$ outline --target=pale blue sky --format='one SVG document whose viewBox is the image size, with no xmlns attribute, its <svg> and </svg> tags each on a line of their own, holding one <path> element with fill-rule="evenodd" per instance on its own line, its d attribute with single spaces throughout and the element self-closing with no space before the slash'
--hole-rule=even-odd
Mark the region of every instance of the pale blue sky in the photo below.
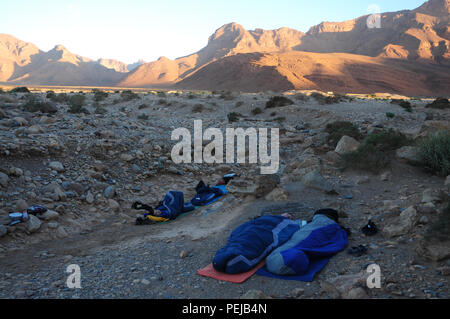
<svg viewBox="0 0 450 319">
<path fill-rule="evenodd" d="M 112 58 L 131 63 L 141 58 L 150 62 L 161 56 L 166 56 L 172 59 L 198 51 L 206 45 L 209 36 L 222 25 L 231 22 L 238 22 L 250 31 L 256 28 L 273 29 L 288 27 L 306 32 L 310 27 L 323 21 L 342 21 L 355 18 L 369 13 L 368 9 L 371 4 L 376 4 L 384 12 L 413 9 L 421 5 L 426 0 L 339 0 L 231 0 L 166 0 L 162 1 L 144 0 L 81 0 L 77 1 L 57 0 L 0 0 L 0 32 L 13 35 L 24 41 L 32 42 L 45 52 L 51 49 L 57 44 L 62 44 L 72 52 L 92 59 L 105 58 Z"/>
</svg>

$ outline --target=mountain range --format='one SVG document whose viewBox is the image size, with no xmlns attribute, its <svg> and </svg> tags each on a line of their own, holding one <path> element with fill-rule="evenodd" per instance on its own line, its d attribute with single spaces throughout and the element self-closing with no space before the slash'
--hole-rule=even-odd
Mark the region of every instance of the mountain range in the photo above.
<svg viewBox="0 0 450 319">
<path fill-rule="evenodd" d="M 380 28 L 369 28 L 367 21 L 374 17 L 368 15 L 344 22 L 324 22 L 313 27 L 305 33 L 289 28 L 282 28 L 275 30 L 247 30 L 236 22 L 220 27 L 209 39 L 207 46 L 196 53 L 173 60 L 163 57 L 153 62 L 146 63 L 142 61 L 132 65 L 109 59 L 92 60 L 73 54 L 60 45 L 47 52 L 42 51 L 34 45 L 0 33 L 0 82 L 11 84 L 108 86 L 221 90 L 233 90 L 251 92 L 270 90 L 276 91 L 294 89 L 314 89 L 347 93 L 363 93 L 386 92 L 414 95 L 447 95 L 450 91 L 450 0 L 429 0 L 417 9 L 380 14 Z"/>
</svg>

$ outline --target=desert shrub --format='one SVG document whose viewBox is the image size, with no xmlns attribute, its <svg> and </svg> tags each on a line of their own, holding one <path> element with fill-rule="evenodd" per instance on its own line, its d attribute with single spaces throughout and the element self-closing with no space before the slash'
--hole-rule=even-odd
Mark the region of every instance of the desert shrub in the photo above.
<svg viewBox="0 0 450 319">
<path fill-rule="evenodd" d="M 94 101 L 99 102 L 104 100 L 108 97 L 108 93 L 97 89 L 95 89 L 93 90 L 94 96 Z"/>
<path fill-rule="evenodd" d="M 134 99 L 140 99 L 139 95 L 130 90 L 125 90 L 121 93 L 121 97 L 123 101 L 130 101 Z"/>
<path fill-rule="evenodd" d="M 340 140 L 344 136 L 349 136 L 354 138 L 359 141 L 362 137 L 362 135 L 358 127 L 352 123 L 347 121 L 338 121 L 331 123 L 327 124 L 325 131 L 329 134 L 327 138 L 327 142 L 331 145 L 335 147 Z"/>
<path fill-rule="evenodd" d="M 287 119 L 284 117 L 278 117 L 274 119 L 273 120 L 273 121 L 281 123 L 285 121 Z"/>
<path fill-rule="evenodd" d="M 387 112 L 386 115 L 387 118 L 391 118 L 391 119 L 395 117 L 395 114 L 391 112 Z"/>
<path fill-rule="evenodd" d="M 140 114 L 137 118 L 140 120 L 147 121 L 149 118 L 150 117 L 146 114 Z"/>
<path fill-rule="evenodd" d="M 121 99 L 114 99 L 112 102 L 113 106 L 114 105 L 121 103 Z"/>
<path fill-rule="evenodd" d="M 266 108 L 269 108 L 282 107 L 294 104 L 295 103 L 291 100 L 283 96 L 274 96 L 273 98 L 272 96 L 266 104 Z"/>
<path fill-rule="evenodd" d="M 396 99 L 393 99 L 391 102 L 391 104 L 396 104 L 403 108 L 406 111 L 411 113 L 412 111 L 412 106 L 410 102 L 408 101 Z"/>
<path fill-rule="evenodd" d="M 240 107 L 245 103 L 243 101 L 239 101 L 237 102 L 236 102 L 235 106 L 236 108 Z"/>
<path fill-rule="evenodd" d="M 116 91 L 113 93 L 118 94 L 121 92 L 119 90 L 114 90 Z"/>
<path fill-rule="evenodd" d="M 52 101 L 57 103 L 61 103 L 68 102 L 69 100 L 69 96 L 65 93 L 61 93 L 59 94 L 47 94 L 47 98 L 48 98 Z"/>
<path fill-rule="evenodd" d="M 160 92 L 157 92 L 157 96 L 161 98 L 165 98 L 166 97 L 166 93 L 162 91 L 158 91 Z"/>
<path fill-rule="evenodd" d="M 269 114 L 271 115 L 269 116 L 273 117 L 277 115 L 277 113 L 275 112 L 273 112 Z"/>
<path fill-rule="evenodd" d="M 201 113 L 204 109 L 204 105 L 202 104 L 197 104 L 193 106 L 192 111 L 194 113 Z"/>
<path fill-rule="evenodd" d="M 263 113 L 263 110 L 261 108 L 257 107 L 251 111 L 253 115 L 258 115 Z"/>
<path fill-rule="evenodd" d="M 353 168 L 377 172 L 389 165 L 397 149 L 408 144 L 409 142 L 408 138 L 403 133 L 391 130 L 370 134 L 356 150 L 342 155 L 342 159 L 341 163 L 345 169 L 351 167 Z"/>
<path fill-rule="evenodd" d="M 329 104 L 335 104 L 341 102 L 343 98 L 342 97 L 341 95 L 327 96 L 324 95 L 318 92 L 313 92 L 311 95 L 311 97 L 315 99 L 318 103 L 322 105 Z"/>
<path fill-rule="evenodd" d="M 42 100 L 37 98 L 33 95 L 29 94 L 24 105 L 22 107 L 23 110 L 29 112 L 40 112 L 38 111 L 45 113 L 56 113 L 57 109 L 54 104 Z"/>
<path fill-rule="evenodd" d="M 448 99 L 444 98 L 437 98 L 436 100 L 431 103 L 427 105 L 426 104 L 426 108 L 442 109 L 446 109 L 450 108 L 450 104 Z"/>
<path fill-rule="evenodd" d="M 2 87 L 1 89 L 0 87 L 0 94 L 4 94 L 5 92 Z"/>
<path fill-rule="evenodd" d="M 450 240 L 450 203 L 448 203 L 446 208 L 439 215 L 437 219 L 433 224 L 432 222 L 426 231 L 424 238 L 428 241 L 440 241 L 444 242 Z"/>
<path fill-rule="evenodd" d="M 55 92 L 51 90 L 49 91 L 47 91 L 46 97 L 47 99 L 51 99 L 51 100 L 55 98 L 56 96 Z"/>
<path fill-rule="evenodd" d="M 222 91 L 220 97 L 218 98 L 225 100 L 232 100 L 236 97 L 234 97 L 232 92 L 230 91 Z"/>
<path fill-rule="evenodd" d="M 439 132 L 432 135 L 425 140 L 420 146 L 419 153 L 419 157 L 421 161 L 423 168 L 427 171 L 434 174 L 445 176 L 450 175 L 450 131 L 443 130 Z"/>
<path fill-rule="evenodd" d="M 95 113 L 96 114 L 103 114 L 107 113 L 107 110 L 104 108 L 100 106 L 98 106 L 97 108 L 96 106 Z"/>
<path fill-rule="evenodd" d="M 167 105 L 167 101 L 166 100 L 162 98 L 163 99 L 159 99 L 157 103 L 159 105 Z"/>
<path fill-rule="evenodd" d="M 239 119 L 242 115 L 242 114 L 234 112 L 232 112 L 227 115 L 228 119 L 229 122 L 232 123 L 238 121 Z"/>
<path fill-rule="evenodd" d="M 12 93 L 30 93 L 29 89 L 26 87 L 17 87 L 13 89 L 9 92 Z"/>
<path fill-rule="evenodd" d="M 309 98 L 306 94 L 300 93 L 296 93 L 294 97 L 296 100 L 305 102 L 309 100 Z"/>
<path fill-rule="evenodd" d="M 147 104 L 142 104 L 137 108 L 140 110 L 145 109 L 149 107 Z"/>
<path fill-rule="evenodd" d="M 89 112 L 83 107 L 85 102 L 86 98 L 84 95 L 80 94 L 76 94 L 71 96 L 70 97 L 68 102 L 70 107 L 68 111 L 70 113 L 77 114 L 82 113 L 89 114 Z"/>
</svg>

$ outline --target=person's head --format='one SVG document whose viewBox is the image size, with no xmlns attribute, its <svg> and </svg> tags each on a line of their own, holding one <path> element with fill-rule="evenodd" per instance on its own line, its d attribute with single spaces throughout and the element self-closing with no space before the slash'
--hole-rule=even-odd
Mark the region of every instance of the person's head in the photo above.
<svg viewBox="0 0 450 319">
<path fill-rule="evenodd" d="M 319 215 L 323 215 L 333 220 L 337 223 L 339 222 L 339 218 L 338 213 L 337 211 L 333 209 L 328 208 L 326 209 L 322 209 L 315 212 L 314 216 Z"/>
</svg>

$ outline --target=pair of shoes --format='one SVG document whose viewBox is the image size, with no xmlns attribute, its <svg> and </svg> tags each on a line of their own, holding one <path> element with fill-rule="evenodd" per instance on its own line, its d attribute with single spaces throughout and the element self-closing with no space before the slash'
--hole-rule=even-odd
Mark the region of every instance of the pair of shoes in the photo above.
<svg viewBox="0 0 450 319">
<path fill-rule="evenodd" d="M 366 254 L 367 250 L 368 250 L 366 246 L 362 245 L 360 245 L 356 247 L 353 247 L 350 249 L 348 251 L 349 254 L 354 255 L 358 257 L 362 256 L 362 255 Z"/>
<path fill-rule="evenodd" d="M 362 232 L 367 236 L 372 236 L 378 233 L 378 228 L 370 219 L 368 223 L 368 224 L 362 228 Z"/>
</svg>

